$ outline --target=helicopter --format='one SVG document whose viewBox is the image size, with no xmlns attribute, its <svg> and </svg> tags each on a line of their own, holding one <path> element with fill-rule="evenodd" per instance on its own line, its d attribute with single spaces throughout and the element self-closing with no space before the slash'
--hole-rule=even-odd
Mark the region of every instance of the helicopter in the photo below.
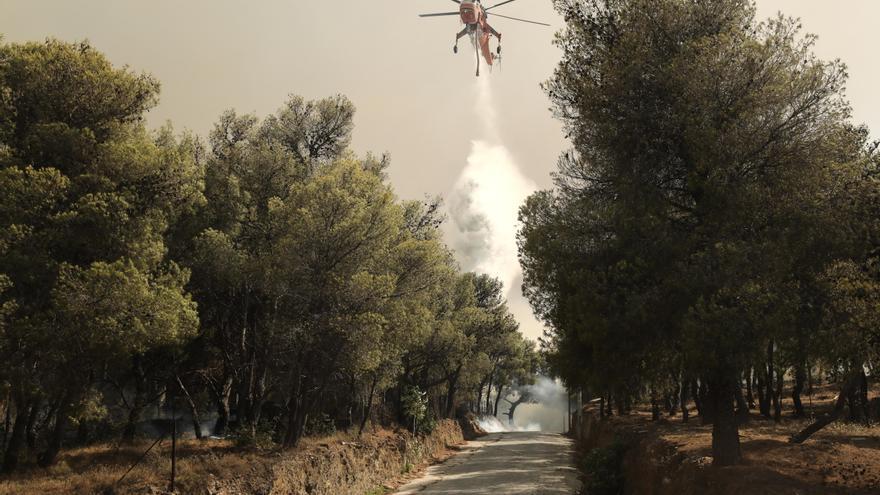
<svg viewBox="0 0 880 495">
<path fill-rule="evenodd" d="M 459 16 L 461 21 L 466 26 L 456 34 L 455 43 L 453 47 L 453 53 L 458 53 L 458 41 L 467 34 L 470 38 L 471 42 L 475 49 L 476 57 L 476 77 L 480 75 L 480 55 L 490 67 L 494 65 L 494 61 L 500 58 L 501 52 L 501 34 L 488 23 L 489 11 L 517 0 L 506 0 L 484 8 L 480 0 L 450 0 L 460 5 L 458 11 L 436 13 L 420 14 L 421 17 Z M 545 23 L 492 13 L 496 17 L 545 26 L 551 26 Z M 490 41 L 492 36 L 496 37 L 498 41 L 496 52 L 492 53 L 490 46 Z"/>
</svg>

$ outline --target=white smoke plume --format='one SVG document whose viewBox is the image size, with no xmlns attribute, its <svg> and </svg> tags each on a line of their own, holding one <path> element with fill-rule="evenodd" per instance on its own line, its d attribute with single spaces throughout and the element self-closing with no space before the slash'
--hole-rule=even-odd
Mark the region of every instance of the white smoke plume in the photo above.
<svg viewBox="0 0 880 495">
<path fill-rule="evenodd" d="M 503 144 L 497 124 L 497 116 L 491 93 L 490 78 L 477 79 L 475 87 L 477 119 L 479 123 L 465 167 L 456 182 L 449 202 L 453 231 L 450 236 L 459 261 L 465 270 L 483 273 L 499 278 L 503 282 L 508 300 L 518 291 L 521 271 L 517 256 L 516 238 L 518 209 L 528 195 L 536 190 L 537 186 L 521 172 L 508 149 Z M 513 425 L 509 424 L 505 407 L 500 418 L 485 416 L 478 420 L 483 429 L 490 432 L 511 431 L 539 431 L 560 432 L 564 430 L 568 397 L 563 386 L 557 381 L 541 376 L 528 389 L 533 401 L 519 405 L 515 411 Z"/>
<path fill-rule="evenodd" d="M 516 238 L 518 209 L 526 197 L 536 190 L 536 185 L 521 172 L 510 153 L 501 141 L 489 78 L 478 78 L 475 86 L 477 119 L 480 124 L 472 142 L 466 166 L 457 180 L 450 198 L 450 216 L 452 220 L 452 244 L 464 269 L 491 275 L 500 279 L 509 295 L 521 272 L 517 257 Z"/>
<path fill-rule="evenodd" d="M 545 376 L 538 376 L 533 384 L 520 387 L 521 392 L 525 393 L 530 397 L 529 401 L 520 404 L 514 411 L 514 422 L 510 424 L 507 414 L 510 406 L 502 400 L 503 407 L 500 409 L 498 418 L 490 415 L 479 417 L 478 422 L 483 429 L 488 432 L 530 431 L 563 432 L 568 428 L 566 411 L 569 406 L 569 398 L 565 387 L 558 381 Z M 575 409 L 577 405 L 573 404 L 571 408 Z"/>
<path fill-rule="evenodd" d="M 524 426 L 509 425 L 503 422 L 494 416 L 482 416 L 477 421 L 480 427 L 486 432 L 491 433 L 514 431 L 542 431 L 542 428 L 540 424 L 536 422 L 529 423 Z"/>
<path fill-rule="evenodd" d="M 533 402 L 521 404 L 515 411 L 514 418 L 514 426 L 519 427 L 525 425 L 538 424 L 540 431 L 551 432 L 564 432 L 568 427 L 567 411 L 569 400 L 565 387 L 557 380 L 544 376 L 538 376 L 533 384 L 525 387 Z"/>
</svg>

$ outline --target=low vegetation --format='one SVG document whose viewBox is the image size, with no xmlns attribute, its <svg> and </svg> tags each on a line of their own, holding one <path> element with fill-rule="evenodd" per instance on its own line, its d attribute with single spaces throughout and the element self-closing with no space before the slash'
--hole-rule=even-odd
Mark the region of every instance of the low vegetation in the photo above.
<svg viewBox="0 0 880 495">
<path fill-rule="evenodd" d="M 622 465 L 626 445 L 618 442 L 609 445 L 591 449 L 585 453 L 581 460 L 581 470 L 584 474 L 585 482 L 581 492 L 586 495 L 618 495 L 623 493 L 624 479 Z"/>
<path fill-rule="evenodd" d="M 447 457 L 456 443 L 463 441 L 456 422 L 443 419 L 430 435 L 415 437 L 406 431 L 372 430 L 360 435 L 355 431 L 308 437 L 295 450 L 241 448 L 229 440 L 212 439 L 179 441 L 175 493 L 185 494 L 224 493 L 307 493 L 328 495 L 365 493 L 386 494 L 399 482 L 406 480 L 406 472 L 420 469 L 427 463 Z M 66 449 L 60 454 L 58 462 L 48 469 L 28 468 L 0 480 L 0 495 L 84 494 L 117 494 L 166 493 L 170 479 L 170 440 L 155 446 L 145 458 L 143 454 L 153 441 L 138 439 L 133 444 L 100 443 L 85 447 Z"/>
</svg>

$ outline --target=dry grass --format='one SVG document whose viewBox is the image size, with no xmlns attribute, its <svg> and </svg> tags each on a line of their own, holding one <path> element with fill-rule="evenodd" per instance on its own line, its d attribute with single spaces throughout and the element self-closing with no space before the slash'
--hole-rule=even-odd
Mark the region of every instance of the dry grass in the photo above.
<svg viewBox="0 0 880 495">
<path fill-rule="evenodd" d="M 377 462 L 390 474 L 377 485 L 395 484 L 403 473 L 400 467 L 395 467 L 400 447 L 410 441 L 407 434 L 378 428 L 358 438 L 355 433 L 342 431 L 329 436 L 304 438 L 296 450 L 238 448 L 230 440 L 178 440 L 176 494 L 208 493 L 209 488 L 223 493 L 268 492 L 273 486 L 295 486 L 299 483 L 313 483 L 305 477 L 333 476 L 333 481 L 317 480 L 320 484 L 340 483 L 350 474 L 346 472 L 353 459 L 362 456 Z M 152 449 L 141 462 L 119 482 L 124 473 L 143 455 L 153 441 L 143 441 L 127 446 L 101 444 L 67 450 L 62 453 L 57 464 L 48 469 L 31 466 L 9 477 L 0 478 L 0 495 L 87 494 L 166 494 L 170 476 L 170 440 L 165 440 Z M 450 438 L 462 439 L 460 430 L 444 423 L 439 434 L 424 440 L 423 450 L 429 451 L 428 455 L 419 458 L 408 470 L 415 470 L 434 457 L 444 457 L 446 443 L 454 443 Z M 369 476 L 383 476 L 378 469 Z"/>
<path fill-rule="evenodd" d="M 170 475 L 170 440 L 165 440 L 152 449 L 137 466 L 132 469 L 121 482 L 117 482 L 151 445 L 152 441 L 138 441 L 131 445 L 101 444 L 67 450 L 62 453 L 57 464 L 47 469 L 30 466 L 20 472 L 0 480 L 0 495 L 10 495 L 88 493 L 151 493 L 155 487 L 167 485 Z M 178 444 L 178 479 L 185 484 L 190 475 L 222 460 L 224 470 L 246 468 L 248 457 L 263 455 L 236 449 L 229 440 L 180 440 Z"/>
</svg>

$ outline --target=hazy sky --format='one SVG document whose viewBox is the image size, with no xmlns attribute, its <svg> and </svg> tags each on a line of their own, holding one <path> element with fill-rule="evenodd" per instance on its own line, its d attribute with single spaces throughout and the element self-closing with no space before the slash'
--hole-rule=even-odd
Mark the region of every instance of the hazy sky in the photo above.
<svg viewBox="0 0 880 495">
<path fill-rule="evenodd" d="M 452 53 L 453 36 L 460 27 L 455 16 L 420 20 L 418 13 L 456 10 L 457 6 L 449 0 L 261 0 L 257 1 L 205 0 L 0 0 L 0 31 L 7 41 L 41 40 L 49 36 L 71 41 L 87 38 L 116 64 L 151 73 L 162 82 L 161 104 L 148 116 L 153 127 L 169 119 L 179 128 L 188 128 L 205 136 L 222 110 L 230 108 L 263 116 L 275 111 L 291 92 L 313 99 L 341 92 L 353 100 L 358 109 L 353 144 L 355 151 L 391 152 L 390 178 L 399 196 L 409 199 L 438 194 L 449 197 L 473 154 L 472 141 L 490 138 L 503 148 L 506 161 L 523 171 L 516 183 L 546 188 L 558 154 L 568 145 L 548 110 L 549 103 L 538 85 L 549 76 L 560 55 L 550 41 L 562 22 L 552 9 L 550 0 L 521 0 L 498 9 L 497 13 L 549 22 L 552 29 L 498 18 L 489 19 L 503 35 L 504 59 L 487 78 L 492 97 L 494 136 L 486 136 L 478 109 L 473 57 L 464 38 L 457 56 Z M 850 66 L 849 94 L 857 121 L 867 123 L 877 137 L 880 126 L 880 101 L 874 96 L 880 84 L 880 69 L 873 58 L 878 36 L 875 26 L 880 14 L 880 0 L 758 0 L 759 13 L 763 18 L 779 12 L 801 17 L 806 31 L 820 35 L 816 53 L 824 59 L 840 58 Z M 541 326 L 533 319 L 514 282 L 509 297 L 526 336 L 537 338 Z M 502 180 L 495 187 L 508 187 Z"/>
</svg>

